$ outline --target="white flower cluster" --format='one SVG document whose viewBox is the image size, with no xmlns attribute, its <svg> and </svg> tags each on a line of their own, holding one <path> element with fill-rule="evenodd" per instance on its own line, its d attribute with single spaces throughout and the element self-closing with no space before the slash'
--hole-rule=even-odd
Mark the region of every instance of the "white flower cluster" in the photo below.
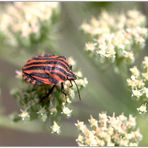
<svg viewBox="0 0 148 148">
<path fill-rule="evenodd" d="M 128 86 L 131 88 L 132 92 L 132 97 L 133 97 L 137 98 L 135 99 L 144 103 L 137 109 L 140 112 L 138 113 L 143 113 L 147 112 L 146 106 L 148 101 L 148 59 L 147 55 L 142 63 L 142 65 L 143 71 L 139 71 L 137 67 L 135 65 L 134 67 L 130 69 L 132 75 L 131 75 L 130 79 L 127 79 Z"/>
<path fill-rule="evenodd" d="M 21 117 L 22 120 L 25 120 L 30 118 L 30 116 L 28 112 L 24 110 L 21 110 L 21 114 L 20 112 L 19 117 Z"/>
<path fill-rule="evenodd" d="M 51 133 L 55 133 L 60 134 L 61 130 L 59 125 L 58 125 L 56 121 L 54 121 L 52 126 L 51 127 L 51 131 L 52 129 Z"/>
<path fill-rule="evenodd" d="M 147 104 L 142 104 L 138 109 L 137 107 L 137 111 L 140 113 L 138 114 L 143 114 L 147 112 Z"/>
<path fill-rule="evenodd" d="M 27 88 L 22 91 L 21 93 L 15 92 L 15 94 L 14 94 L 19 100 L 21 107 L 22 108 L 26 110 L 22 111 L 21 109 L 21 113 L 18 115 L 20 120 L 32 119 L 32 115 L 36 113 L 36 119 L 40 119 L 41 121 L 46 122 L 48 119 L 49 121 L 54 124 L 49 128 L 51 129 L 51 133 L 55 133 L 60 134 L 61 131 L 59 122 L 58 117 L 64 115 L 68 118 L 71 117 L 72 111 L 70 107 L 72 101 L 76 96 L 74 95 L 78 92 L 77 98 L 79 98 L 79 91 L 86 86 L 88 82 L 86 78 L 82 75 L 81 71 L 77 70 L 76 62 L 72 57 L 68 57 L 67 60 L 68 64 L 72 66 L 72 70 L 77 77 L 76 81 L 75 79 L 75 84 L 72 80 L 71 82 L 68 80 L 64 82 L 64 89 L 62 93 L 61 88 L 61 83 L 57 84 L 53 92 L 48 96 L 41 102 L 42 96 L 45 96 L 52 86 L 43 85 L 43 86 L 26 85 Z M 22 72 L 17 70 L 16 73 L 16 78 L 20 80 L 22 80 Z M 18 119 L 17 115 L 14 119 Z M 25 94 L 25 96 L 21 95 Z"/>
<path fill-rule="evenodd" d="M 13 45 L 19 44 L 18 39 L 22 42 L 21 40 L 24 40 L 29 42 L 29 40 L 31 37 L 31 35 L 34 35 L 35 38 L 40 38 L 41 34 L 43 31 L 47 33 L 49 33 L 42 29 L 43 23 L 48 22 L 48 29 L 51 22 L 52 24 L 52 17 L 54 13 L 56 13 L 59 6 L 58 2 L 45 2 L 47 3 L 41 2 L 14 2 L 13 4 L 9 4 L 1 15 L 0 18 L 0 30 L 6 37 L 9 42 L 11 41 L 11 44 L 15 44 Z"/>
<path fill-rule="evenodd" d="M 148 37 L 148 29 L 144 26 L 146 26 L 146 17 L 138 11 L 136 10 L 130 10 L 125 13 L 127 14 L 122 14 L 112 15 L 104 11 L 100 14 L 99 18 L 92 17 L 88 24 L 86 22 L 81 25 L 82 30 L 87 34 L 89 35 L 89 37 L 90 41 L 85 45 L 85 49 L 90 52 L 93 57 L 94 57 L 102 63 L 108 61 L 117 65 L 124 62 L 125 63 L 130 64 L 134 62 L 135 58 L 135 54 L 144 47 L 146 38 Z"/>
<path fill-rule="evenodd" d="M 136 129 L 136 122 L 135 118 L 131 115 L 128 116 L 130 117 L 127 117 L 122 114 L 116 117 L 114 116 L 116 115 L 110 116 L 106 115 L 106 113 L 100 113 L 99 116 L 99 120 L 97 120 L 91 116 L 89 120 L 89 127 L 84 124 L 84 122 L 77 121 L 76 125 L 80 132 L 76 141 L 77 142 L 79 146 L 138 146 L 139 142 L 142 140 L 142 136 L 139 130 L 140 129 Z"/>
</svg>

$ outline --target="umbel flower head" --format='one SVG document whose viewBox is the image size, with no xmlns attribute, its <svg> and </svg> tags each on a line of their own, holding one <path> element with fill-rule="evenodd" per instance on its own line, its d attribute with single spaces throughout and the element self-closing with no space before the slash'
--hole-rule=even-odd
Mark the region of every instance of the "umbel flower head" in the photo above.
<svg viewBox="0 0 148 148">
<path fill-rule="evenodd" d="M 59 6 L 58 2 L 45 2 L 47 3 L 41 2 L 15 2 L 12 4 L 8 4 L 4 10 L 0 17 L 0 32 L 5 36 L 7 44 L 9 44 L 12 46 L 30 47 L 32 45 L 36 45 L 37 43 L 41 44 L 44 41 L 48 39 L 49 42 L 49 35 L 55 24 L 57 16 L 58 16 Z"/>
<path fill-rule="evenodd" d="M 141 70 L 140 70 L 135 66 L 132 68 L 130 68 L 131 73 L 131 77 L 128 79 L 127 80 L 128 85 L 130 88 L 132 93 L 132 97 L 136 99 L 140 104 L 143 104 L 138 108 L 136 109 L 140 112 L 138 113 L 146 113 L 147 111 L 148 95 L 148 57 L 146 57 L 148 56 L 144 57 L 144 59 L 142 63 Z"/>
<path fill-rule="evenodd" d="M 70 107 L 70 103 L 71 105 L 72 101 L 76 96 L 77 89 L 75 85 L 68 80 L 64 82 L 64 94 L 61 90 L 61 85 L 59 84 L 60 85 L 57 84 L 53 91 L 50 95 L 47 95 L 49 91 L 53 87 L 50 85 L 35 85 L 27 84 L 23 87 L 21 91 L 19 90 L 14 92 L 13 94 L 16 98 L 19 103 L 22 112 L 14 116 L 14 121 L 25 120 L 33 120 L 37 119 L 42 121 L 43 122 L 49 122 L 51 126 L 51 133 L 55 133 L 60 134 L 60 126 L 58 123 L 60 120 L 62 116 L 64 116 L 68 118 L 70 117 L 72 113 L 72 109 Z M 77 70 L 76 63 L 73 59 L 72 57 L 68 58 L 69 65 L 73 65 L 73 72 L 77 75 L 77 79 L 75 81 L 77 84 L 78 89 L 80 90 L 85 87 L 86 87 L 87 83 L 88 83 L 86 78 L 84 77 L 83 76 L 81 72 Z M 18 75 L 17 78 L 23 82 L 21 76 L 21 72 L 17 71 L 16 74 Z"/>
<path fill-rule="evenodd" d="M 131 115 L 128 116 L 130 117 L 127 117 L 123 114 L 117 116 L 116 117 L 114 113 L 112 116 L 109 116 L 105 113 L 99 113 L 99 120 L 94 118 L 91 116 L 89 120 L 89 125 L 87 126 L 81 121 L 77 121 L 76 125 L 79 131 L 79 134 L 77 139 L 76 140 L 79 146 L 138 146 L 139 142 L 142 140 L 142 136 L 139 130 L 140 129 L 136 129 L 136 122 L 135 118 Z"/>
<path fill-rule="evenodd" d="M 90 55 L 94 60 L 98 62 L 107 64 L 112 63 L 115 65 L 115 69 L 119 71 L 120 67 L 125 67 L 133 63 L 135 59 L 136 54 L 144 47 L 146 39 L 148 36 L 148 30 L 146 27 L 146 17 L 138 11 L 136 10 L 130 10 L 125 13 L 117 14 L 110 14 L 105 11 L 104 11 L 100 14 L 98 18 L 92 17 L 89 22 L 84 22 L 81 26 L 81 30 L 88 35 L 88 41 L 85 45 L 85 50 L 90 53 Z"/>
</svg>

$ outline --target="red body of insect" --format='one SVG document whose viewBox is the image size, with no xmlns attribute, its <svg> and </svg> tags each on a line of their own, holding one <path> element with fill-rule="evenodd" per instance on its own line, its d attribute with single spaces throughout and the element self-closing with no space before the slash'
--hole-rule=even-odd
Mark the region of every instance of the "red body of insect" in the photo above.
<svg viewBox="0 0 148 148">
<path fill-rule="evenodd" d="M 45 84 L 50 85 L 55 85 L 58 83 L 62 83 L 67 80 L 73 81 L 76 80 L 76 76 L 75 75 L 71 70 L 70 66 L 67 61 L 65 57 L 63 56 L 59 56 L 51 55 L 47 54 L 47 55 L 36 56 L 29 60 L 27 62 L 23 67 L 22 69 L 23 75 L 23 79 L 28 82 L 35 85 L 41 85 Z"/>
</svg>

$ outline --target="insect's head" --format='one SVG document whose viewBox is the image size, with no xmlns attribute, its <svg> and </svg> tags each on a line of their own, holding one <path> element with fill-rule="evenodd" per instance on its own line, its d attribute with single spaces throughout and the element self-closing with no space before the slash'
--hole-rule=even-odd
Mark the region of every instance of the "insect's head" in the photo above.
<svg viewBox="0 0 148 148">
<path fill-rule="evenodd" d="M 75 74 L 71 71 L 72 72 L 68 73 L 67 78 L 69 80 L 76 80 L 77 78 Z"/>
</svg>

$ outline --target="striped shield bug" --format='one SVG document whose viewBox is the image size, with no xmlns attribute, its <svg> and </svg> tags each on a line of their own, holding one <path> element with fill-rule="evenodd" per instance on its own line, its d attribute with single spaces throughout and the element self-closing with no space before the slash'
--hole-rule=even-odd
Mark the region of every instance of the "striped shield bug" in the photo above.
<svg viewBox="0 0 148 148">
<path fill-rule="evenodd" d="M 62 56 L 58 56 L 47 54 L 43 55 L 41 55 L 33 57 L 26 62 L 22 69 L 23 78 L 25 81 L 30 83 L 34 85 L 51 85 L 52 87 L 44 98 L 50 95 L 53 91 L 56 85 L 60 83 L 61 85 L 61 89 L 62 93 L 66 94 L 64 91 L 64 82 L 67 80 L 69 80 L 72 87 L 72 80 L 75 84 L 78 92 L 79 98 L 80 99 L 81 99 L 78 87 L 75 81 L 77 78 L 75 74 L 74 74 L 72 70 L 71 65 L 69 65 L 67 60 L 66 57 Z"/>
</svg>

